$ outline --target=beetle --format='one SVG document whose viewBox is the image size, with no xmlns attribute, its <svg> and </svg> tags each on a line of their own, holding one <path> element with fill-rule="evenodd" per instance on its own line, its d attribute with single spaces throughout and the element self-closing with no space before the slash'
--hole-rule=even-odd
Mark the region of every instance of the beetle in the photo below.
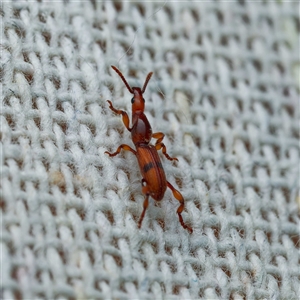
<svg viewBox="0 0 300 300">
<path fill-rule="evenodd" d="M 139 87 L 130 87 L 120 70 L 114 66 L 111 66 L 114 71 L 118 74 L 124 83 L 128 90 L 134 96 L 131 100 L 132 106 L 132 127 L 130 128 L 128 115 L 125 111 L 114 108 L 111 101 L 107 100 L 110 109 L 115 113 L 122 116 L 122 120 L 127 130 L 131 132 L 132 140 L 135 146 L 136 150 L 132 149 L 128 144 L 121 144 L 113 154 L 107 151 L 104 152 L 111 157 L 116 156 L 123 148 L 123 150 L 132 152 L 137 158 L 142 178 L 142 192 L 145 196 L 143 204 L 143 210 L 137 225 L 140 229 L 149 201 L 149 195 L 155 200 L 160 202 L 163 198 L 167 187 L 172 191 L 174 197 L 179 201 L 180 205 L 177 210 L 177 212 L 181 226 L 186 229 L 192 234 L 193 229 L 184 223 L 183 219 L 181 214 L 184 208 L 184 199 L 182 195 L 171 183 L 167 181 L 161 161 L 158 154 L 158 150 L 162 149 L 162 152 L 167 159 L 171 161 L 179 159 L 170 157 L 167 153 L 166 147 L 162 141 L 165 135 L 161 132 L 152 133 L 152 128 L 144 112 L 145 106 L 145 102 L 143 95 L 153 72 L 150 72 L 147 76 L 142 89 Z M 149 144 L 152 138 L 157 140 L 155 145 Z"/>
</svg>

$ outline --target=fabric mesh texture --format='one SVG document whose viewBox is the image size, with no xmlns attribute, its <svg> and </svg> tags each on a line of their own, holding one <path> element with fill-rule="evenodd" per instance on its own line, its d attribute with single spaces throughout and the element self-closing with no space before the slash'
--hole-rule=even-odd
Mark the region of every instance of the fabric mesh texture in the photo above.
<svg viewBox="0 0 300 300">
<path fill-rule="evenodd" d="M 47 3 L 21 1 L 1 4 L 1 154 L 1 299 L 279 299 L 299 299 L 299 252 L 299 67 L 299 1 L 177 2 L 64 2 Z M 121 143 L 133 146 L 130 133 L 125 128 L 120 117 L 109 110 L 106 100 L 110 99 L 116 108 L 126 110 L 131 117 L 131 95 L 110 65 L 115 65 L 121 70 L 131 86 L 142 86 L 149 71 L 155 72 L 145 92 L 146 114 L 154 130 L 166 133 L 164 141 L 169 154 L 178 158 L 178 163 L 170 162 L 160 154 L 168 180 L 182 193 L 185 199 L 183 218 L 194 230 L 192 235 L 181 227 L 176 213 L 179 203 L 168 189 L 161 203 L 151 199 L 141 230 L 136 226 L 143 207 L 141 176 L 136 159 L 129 151 L 112 158 L 103 152 L 115 151 Z"/>
</svg>

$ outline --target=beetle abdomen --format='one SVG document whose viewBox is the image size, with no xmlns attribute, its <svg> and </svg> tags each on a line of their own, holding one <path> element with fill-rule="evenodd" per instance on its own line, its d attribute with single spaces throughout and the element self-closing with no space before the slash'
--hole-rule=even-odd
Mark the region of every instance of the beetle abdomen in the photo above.
<svg viewBox="0 0 300 300">
<path fill-rule="evenodd" d="M 148 188 L 149 194 L 152 198 L 158 201 L 162 200 L 167 187 L 167 183 L 163 167 L 157 151 L 154 145 L 140 145 L 136 147 L 137 154 L 136 154 L 142 176 L 145 181 Z"/>
</svg>

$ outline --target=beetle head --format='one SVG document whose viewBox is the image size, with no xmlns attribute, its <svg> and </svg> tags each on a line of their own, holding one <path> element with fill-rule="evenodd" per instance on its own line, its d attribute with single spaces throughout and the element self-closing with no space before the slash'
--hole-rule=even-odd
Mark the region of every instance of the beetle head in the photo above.
<svg viewBox="0 0 300 300">
<path fill-rule="evenodd" d="M 121 78 L 128 90 L 128 91 L 134 95 L 132 99 L 131 98 L 132 105 L 132 109 L 133 113 L 143 112 L 144 110 L 145 101 L 143 97 L 143 94 L 151 77 L 153 73 L 154 72 L 150 72 L 147 76 L 144 84 L 142 89 L 138 87 L 130 87 L 125 78 L 119 69 L 118 70 L 115 66 L 111 66 L 114 70 Z"/>
</svg>

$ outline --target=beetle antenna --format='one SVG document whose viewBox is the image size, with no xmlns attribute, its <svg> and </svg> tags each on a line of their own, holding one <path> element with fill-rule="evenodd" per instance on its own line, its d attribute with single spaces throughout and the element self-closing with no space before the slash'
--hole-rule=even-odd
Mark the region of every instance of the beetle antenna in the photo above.
<svg viewBox="0 0 300 300">
<path fill-rule="evenodd" d="M 133 94 L 134 93 L 132 89 L 127 82 L 125 78 L 121 72 L 117 67 L 113 66 L 111 66 L 115 72 L 119 75 L 129 91 L 129 92 Z M 148 81 L 150 79 L 149 77 Z"/>
<path fill-rule="evenodd" d="M 143 87 L 142 90 L 142 94 L 143 94 L 151 77 L 153 74 L 153 72 L 150 72 L 147 76 Z"/>
</svg>

